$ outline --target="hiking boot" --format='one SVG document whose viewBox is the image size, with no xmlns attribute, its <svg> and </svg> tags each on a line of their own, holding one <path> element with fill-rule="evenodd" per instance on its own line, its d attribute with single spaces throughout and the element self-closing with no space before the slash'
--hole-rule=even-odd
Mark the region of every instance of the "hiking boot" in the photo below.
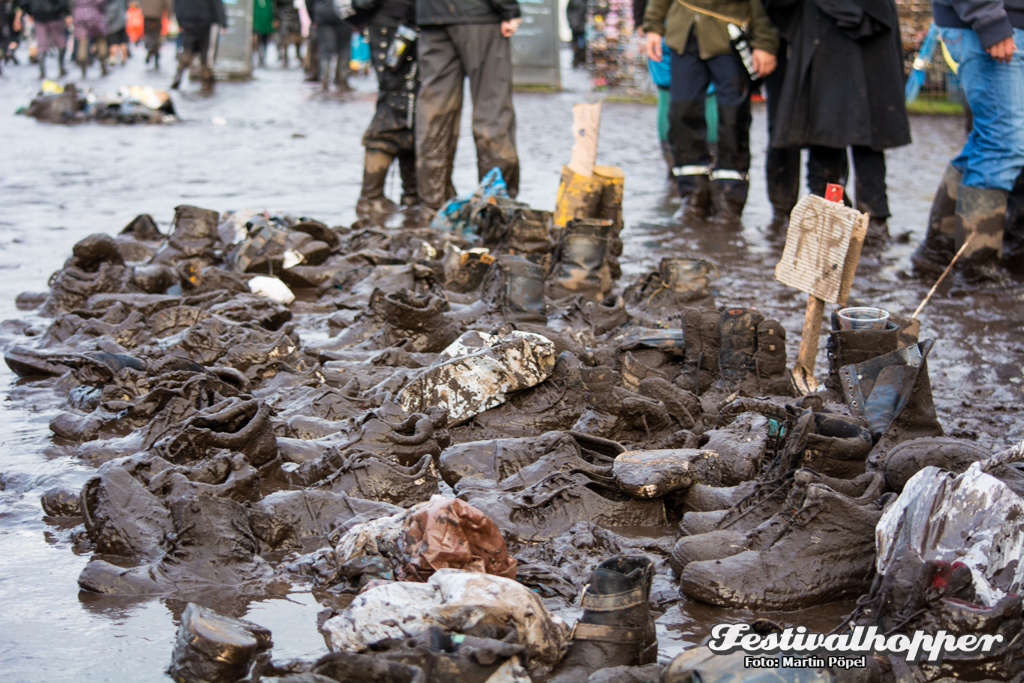
<svg viewBox="0 0 1024 683">
<path fill-rule="evenodd" d="M 834 401 L 840 401 L 843 395 L 842 382 L 839 375 L 841 367 L 857 364 L 897 350 L 899 328 L 897 324 L 890 321 L 884 330 L 845 330 L 841 329 L 837 312 L 833 311 L 831 317 L 832 330 L 826 344 L 826 350 L 829 363 L 829 372 L 825 382 L 827 389 L 831 390 Z"/>
<path fill-rule="evenodd" d="M 247 400 L 229 399 L 194 414 L 182 423 L 175 433 L 159 439 L 151 445 L 151 451 L 173 463 L 183 463 L 205 458 L 211 450 L 225 449 L 244 454 L 251 465 L 258 467 L 267 463 L 277 457 L 276 437 L 270 423 L 270 406 L 256 399 Z"/>
<path fill-rule="evenodd" d="M 708 390 L 719 374 L 719 359 L 721 343 L 721 314 L 716 310 L 702 311 L 692 308 L 682 309 L 683 319 L 683 339 L 685 344 L 683 370 L 674 382 L 679 387 L 698 395 Z"/>
<path fill-rule="evenodd" d="M 468 293 L 478 290 L 495 260 L 487 249 L 479 248 L 463 250 L 448 243 L 445 250 L 444 267 L 445 288 L 455 293 Z"/>
<path fill-rule="evenodd" d="M 693 512 L 727 510 L 752 492 L 756 485 L 755 481 L 744 482 L 733 486 L 716 486 L 697 481 L 687 489 L 684 501 L 684 506 L 688 512 Z"/>
<path fill-rule="evenodd" d="M 777 320 L 765 320 L 757 326 L 757 348 L 754 357 L 759 394 L 790 397 L 796 395 L 795 387 L 788 369 L 786 347 L 786 331 Z"/>
<path fill-rule="evenodd" d="M 684 307 L 702 310 L 714 310 L 714 298 L 708 288 L 711 274 L 716 271 L 715 266 L 709 262 L 701 259 L 667 258 L 662 258 L 657 272 L 645 276 L 625 291 L 624 296 L 630 308 L 636 308 L 644 313 L 664 318 L 675 315 Z"/>
<path fill-rule="evenodd" d="M 869 587 L 875 559 L 875 528 L 883 510 L 875 503 L 861 505 L 821 484 L 811 484 L 807 488 L 803 505 L 794 515 L 777 539 L 767 543 L 763 550 L 748 550 L 724 559 L 693 562 L 687 565 L 681 575 L 681 590 L 687 597 L 712 604 L 738 608 L 788 611 L 864 593 Z"/>
<path fill-rule="evenodd" d="M 546 283 L 545 292 L 549 297 L 556 299 L 578 295 L 599 301 L 607 296 L 612 286 L 612 275 L 606 263 L 606 258 L 610 233 L 613 227 L 611 221 L 596 219 L 575 219 L 569 221 L 561 234 L 550 275 Z"/>
<path fill-rule="evenodd" d="M 416 413 L 398 424 L 393 424 L 379 417 L 373 412 L 368 413 L 358 435 L 346 447 L 378 454 L 396 461 L 404 467 L 410 467 L 419 462 L 423 455 L 428 454 L 435 458 L 451 443 L 444 411 L 437 408 L 431 408 L 426 414 Z"/>
<path fill-rule="evenodd" d="M 503 438 L 465 443 L 450 446 L 442 452 L 439 459 L 441 475 L 447 484 L 454 487 L 465 477 L 475 477 L 486 481 L 501 482 L 552 454 L 560 454 L 575 459 L 581 469 L 605 476 L 611 476 L 611 467 L 617 454 L 625 451 L 624 447 L 613 441 L 570 432 L 552 431 L 537 437 Z"/>
<path fill-rule="evenodd" d="M 943 430 L 937 419 L 927 367 L 927 359 L 934 342 L 929 339 L 854 366 L 845 366 L 840 372 L 846 402 L 854 416 L 864 418 L 875 441 L 874 452 L 885 453 L 897 443 L 913 438 L 943 435 Z"/>
<path fill-rule="evenodd" d="M 965 289 L 998 288 L 1008 286 L 1012 281 L 1007 272 L 1000 267 L 1008 201 L 1008 191 L 999 189 L 976 188 L 960 184 L 957 189 L 955 228 L 956 244 L 958 248 L 970 238 L 971 242 L 958 261 L 955 286 Z"/>
<path fill-rule="evenodd" d="M 608 484 L 594 481 L 584 474 L 557 472 L 519 492 L 511 493 L 471 490 L 466 492 L 467 501 L 493 519 L 506 537 L 526 542 L 533 542 L 550 540 L 563 533 L 577 522 L 586 521 L 602 527 L 633 526 L 660 526 L 666 523 L 664 503 L 661 499 L 642 501 L 625 498 L 614 483 Z"/>
<path fill-rule="evenodd" d="M 713 218 L 716 223 L 735 226 L 740 224 L 749 191 L 749 181 L 746 174 L 731 170 L 721 169 L 714 169 L 711 173 L 710 189 Z"/>
<path fill-rule="evenodd" d="M 721 343 L 719 357 L 719 377 L 702 398 L 706 411 L 715 412 L 723 400 L 732 400 L 732 396 L 740 394 L 759 396 L 764 394 L 760 389 L 760 385 L 755 354 L 757 350 L 758 328 L 764 320 L 763 316 L 753 308 L 731 308 L 721 314 Z"/>
<path fill-rule="evenodd" d="M 689 488 L 694 482 L 718 479 L 719 458 L 717 453 L 700 449 L 665 449 L 661 450 L 628 451 L 616 457 L 613 470 L 615 480 L 623 491 L 632 497 L 642 499 L 659 498 L 671 492 Z"/>
<path fill-rule="evenodd" d="M 589 675 L 597 670 L 620 666 L 638 666 L 653 663 L 657 660 L 658 644 L 654 621 L 649 605 L 650 593 L 654 572 L 654 564 L 648 557 L 636 555 L 621 555 L 603 561 L 595 567 L 579 601 L 584 613 L 572 628 L 570 650 L 551 677 L 552 682 L 567 683 L 577 681 L 586 681 Z"/>
<path fill-rule="evenodd" d="M 887 487 L 891 490 L 900 493 L 908 480 L 918 472 L 928 466 L 933 466 L 955 473 L 962 473 L 974 462 L 985 460 L 991 456 L 991 452 L 965 439 L 946 437 L 923 437 L 905 441 L 897 445 L 880 460 L 878 467 L 884 474 Z"/>
<path fill-rule="evenodd" d="M 383 297 L 384 325 L 361 346 L 382 349 L 401 344 L 405 350 L 416 353 L 436 353 L 441 351 L 458 338 L 462 332 L 461 326 L 443 314 L 450 309 L 447 300 L 431 294 L 420 296 L 406 292 L 396 292 Z"/>
<path fill-rule="evenodd" d="M 510 255 L 498 255 L 487 280 L 484 285 L 491 299 L 499 308 L 505 321 L 546 323 L 544 295 L 544 271 L 542 267 L 526 259 Z"/>
<path fill-rule="evenodd" d="M 343 329 L 329 341 L 328 348 L 336 350 L 356 346 L 375 336 L 385 324 L 387 317 L 387 308 L 385 304 L 386 293 L 377 287 L 371 294 L 367 305 L 358 315 L 352 323 Z"/>
<path fill-rule="evenodd" d="M 867 457 L 874 443 L 870 432 L 858 423 L 838 414 L 820 413 L 813 413 L 814 424 L 801 457 L 802 465 L 822 474 L 843 479 L 851 479 L 865 472 Z"/>
<path fill-rule="evenodd" d="M 321 456 L 316 466 L 306 467 L 313 462 L 303 464 L 294 472 L 286 475 L 287 479 L 301 486 L 329 490 L 372 501 L 385 502 L 405 507 L 428 500 L 439 492 L 437 472 L 431 454 L 425 454 L 411 467 L 404 467 L 387 457 L 363 451 Z M 308 481 L 318 474 L 327 475 L 314 481 Z M 323 472 L 328 463 L 332 466 L 330 472 Z"/>
</svg>

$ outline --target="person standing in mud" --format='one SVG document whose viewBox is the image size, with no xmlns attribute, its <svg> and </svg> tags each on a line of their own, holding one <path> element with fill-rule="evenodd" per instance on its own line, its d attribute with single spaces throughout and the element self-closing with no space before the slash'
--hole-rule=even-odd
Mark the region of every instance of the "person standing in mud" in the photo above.
<svg viewBox="0 0 1024 683">
<path fill-rule="evenodd" d="M 519 161 L 516 145 L 515 116 L 512 100 L 511 38 L 521 23 L 518 0 L 417 0 L 417 19 L 421 28 L 419 40 L 419 66 L 422 82 L 416 114 L 416 163 L 419 197 L 425 207 L 436 211 L 455 195 L 452 177 L 463 99 L 464 80 L 468 75 L 473 106 L 472 125 L 477 154 L 478 176 L 481 180 L 492 168 L 500 168 L 510 197 L 516 198 L 519 185 Z"/>
<path fill-rule="evenodd" d="M 47 52 L 52 46 L 57 49 L 59 76 L 66 76 L 64 61 L 66 49 L 66 28 L 71 22 L 68 0 L 29 0 L 25 12 L 20 7 L 15 10 L 15 24 L 21 26 L 22 16 L 26 13 L 33 18 L 38 48 L 37 57 L 39 63 L 41 80 L 46 78 L 45 61 Z"/>
<path fill-rule="evenodd" d="M 344 20 L 337 10 L 333 0 L 307 0 L 307 8 L 311 9 L 312 26 L 311 31 L 315 30 L 319 57 L 319 74 L 323 90 L 327 91 L 330 85 L 331 63 L 332 57 L 337 57 L 335 82 L 340 92 L 347 92 L 352 89 L 348 82 L 349 64 L 351 52 L 352 26 Z"/>
<path fill-rule="evenodd" d="M 176 74 L 171 89 L 178 89 L 182 76 L 196 55 L 200 57 L 202 83 L 201 90 L 203 94 L 212 94 L 214 87 L 214 76 L 211 63 L 210 45 L 212 28 L 215 24 L 225 31 L 227 26 L 225 12 L 222 0 L 175 0 L 175 14 L 181 30 L 181 47 Z"/>
<path fill-rule="evenodd" d="M 367 30 L 371 54 L 371 63 L 378 80 L 378 94 L 375 114 L 361 141 L 365 148 L 363 187 L 356 207 L 357 217 L 368 218 L 390 214 L 397 207 L 384 193 L 386 176 L 393 161 L 397 159 L 402 183 L 401 205 L 412 206 L 418 203 L 414 127 L 415 106 L 419 83 L 418 63 L 416 57 L 416 0 L 383 0 L 369 14 Z M 350 20 L 358 27 L 365 22 L 358 11 Z"/>
<path fill-rule="evenodd" d="M 103 76 L 107 76 L 107 47 L 106 0 L 72 0 L 72 13 L 77 60 L 82 72 L 82 77 L 85 78 L 90 60 L 90 45 L 94 43 Z"/>
<path fill-rule="evenodd" d="M 870 214 L 867 244 L 882 245 L 888 238 L 887 220 L 890 215 L 885 178 L 885 150 L 909 144 L 912 140 L 905 105 L 901 38 L 895 0 L 765 0 L 765 10 L 791 49 L 773 123 L 771 147 L 780 149 L 809 148 L 808 181 L 810 192 L 823 196 L 828 183 L 845 185 L 848 170 L 847 149 L 851 149 L 856 178 L 855 196 L 858 210 Z"/>
<path fill-rule="evenodd" d="M 154 68 L 159 69 L 159 54 L 162 43 L 162 24 L 165 13 L 169 13 L 171 9 L 171 0 L 141 0 L 141 8 L 144 20 L 144 38 L 147 51 L 146 64 L 153 60 Z"/>
<path fill-rule="evenodd" d="M 750 162 L 749 142 L 751 77 L 763 78 L 775 70 L 778 35 L 768 20 L 760 0 L 650 0 L 645 11 L 646 53 L 655 63 L 662 60 L 662 37 L 672 50 L 669 119 L 669 138 L 674 162 L 673 173 L 683 205 L 678 215 L 682 218 L 704 220 L 712 212 L 718 221 L 737 223 L 746 203 L 749 187 L 748 173 Z M 709 82 L 714 83 L 719 113 L 717 158 L 713 167 L 707 141 L 705 99 Z M 747 25 L 750 35 L 750 74 L 730 36 L 730 25 Z"/>
<path fill-rule="evenodd" d="M 958 74 L 973 117 L 973 127 L 959 155 L 951 161 L 933 202 L 926 238 L 912 257 L 915 267 L 924 272 L 940 273 L 970 237 L 970 242 L 959 258 L 958 282 L 969 286 L 1001 284 L 1007 281 L 1006 265 L 1019 267 L 1024 248 L 1008 214 L 1008 206 L 1020 205 L 1009 201 L 1011 191 L 1019 197 L 1024 186 L 1024 66 L 1024 0 L 932 0 L 934 21 L 951 56 L 959 65 Z M 1013 252 L 1003 253 L 1004 230 Z"/>
</svg>

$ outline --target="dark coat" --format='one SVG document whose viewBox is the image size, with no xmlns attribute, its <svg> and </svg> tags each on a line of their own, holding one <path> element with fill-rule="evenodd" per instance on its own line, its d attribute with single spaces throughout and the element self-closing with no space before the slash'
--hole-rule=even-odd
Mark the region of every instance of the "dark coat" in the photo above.
<svg viewBox="0 0 1024 683">
<path fill-rule="evenodd" d="M 567 22 L 572 32 L 577 33 L 582 33 L 585 31 L 587 11 L 587 0 L 569 0 L 566 9 Z"/>
<path fill-rule="evenodd" d="M 835 148 L 864 146 L 878 151 L 911 143 L 909 124 L 905 107 L 902 51 L 896 7 L 893 0 L 766 0 L 765 9 L 791 48 L 775 120 L 774 147 L 798 147 L 821 146 Z"/>
<path fill-rule="evenodd" d="M 518 0 L 417 0 L 417 19 L 420 26 L 468 24 L 488 24 L 511 20 L 521 16 Z"/>
<path fill-rule="evenodd" d="M 175 0 L 174 6 L 176 19 L 180 25 L 189 24 L 204 24 L 209 25 L 216 24 L 222 27 L 227 27 L 225 12 L 222 0 Z"/>
</svg>

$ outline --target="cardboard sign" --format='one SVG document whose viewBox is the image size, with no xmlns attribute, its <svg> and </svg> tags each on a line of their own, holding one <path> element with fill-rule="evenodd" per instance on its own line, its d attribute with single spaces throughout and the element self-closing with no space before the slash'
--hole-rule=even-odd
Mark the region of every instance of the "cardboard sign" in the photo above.
<svg viewBox="0 0 1024 683">
<path fill-rule="evenodd" d="M 846 304 L 867 230 L 869 215 L 814 195 L 809 195 L 802 198 L 791 214 L 789 229 L 783 255 L 776 267 L 775 277 L 778 281 L 798 289 L 826 302 Z"/>
</svg>

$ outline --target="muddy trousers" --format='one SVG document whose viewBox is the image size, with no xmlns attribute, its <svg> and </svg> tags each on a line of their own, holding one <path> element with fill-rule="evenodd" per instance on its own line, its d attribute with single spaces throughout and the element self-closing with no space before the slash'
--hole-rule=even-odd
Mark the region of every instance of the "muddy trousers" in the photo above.
<svg viewBox="0 0 1024 683">
<path fill-rule="evenodd" d="M 519 160 L 516 148 L 516 124 L 512 101 L 511 43 L 509 39 L 502 36 L 499 23 L 421 27 L 419 41 L 419 66 L 422 82 L 416 113 L 416 145 L 418 190 L 421 201 L 428 207 L 437 209 L 454 196 L 452 174 L 463 101 L 463 82 L 468 75 L 473 108 L 472 128 L 476 146 L 479 179 L 496 166 L 500 169 L 511 197 L 517 197 L 519 185 Z"/>
<path fill-rule="evenodd" d="M 719 184 L 741 205 L 745 202 L 748 185 L 747 174 L 750 165 L 749 136 L 750 117 L 749 106 L 749 79 L 740 58 L 733 53 L 705 59 L 700 58 L 696 35 L 692 31 L 684 53 L 673 53 L 671 61 L 671 101 L 669 113 L 669 139 L 675 164 L 673 170 L 680 196 L 685 198 L 700 188 L 710 174 L 712 188 Z M 711 156 L 707 141 L 706 96 L 709 83 L 714 83 L 719 115 L 717 140 L 718 152 L 715 168 L 711 169 Z"/>
<path fill-rule="evenodd" d="M 76 60 L 83 69 L 83 73 L 89 62 L 89 50 L 90 42 L 95 42 L 97 49 L 97 56 L 101 64 L 103 73 L 106 74 L 106 61 L 108 54 L 108 49 L 107 42 L 105 37 L 98 37 L 90 39 L 75 39 L 76 51 Z"/>
<path fill-rule="evenodd" d="M 886 219 L 890 216 L 885 178 L 886 169 L 884 152 L 873 150 L 867 147 L 851 146 L 856 179 L 855 194 L 858 210 L 869 214 L 872 218 Z M 849 166 L 846 149 L 812 146 L 810 150 L 807 170 L 809 190 L 814 194 L 824 196 L 826 185 L 832 183 L 845 186 L 848 178 Z"/>
<path fill-rule="evenodd" d="M 770 146 L 776 127 L 776 115 L 786 71 L 788 46 L 785 40 L 781 39 L 777 55 L 777 68 L 764 79 L 766 99 L 769 142 L 769 148 L 766 154 L 765 167 L 768 196 L 776 218 L 787 218 L 795 207 L 799 197 L 801 151 L 797 148 L 778 148 Z"/>
<path fill-rule="evenodd" d="M 202 87 L 205 92 L 212 92 L 214 83 L 214 77 L 212 68 L 210 64 L 210 47 L 212 24 L 200 23 L 186 23 L 180 25 L 181 33 L 181 51 L 179 55 L 177 69 L 172 88 L 177 88 L 185 71 L 191 64 L 196 55 L 200 57 Z"/>
<path fill-rule="evenodd" d="M 326 86 L 330 81 L 330 65 L 332 57 L 337 56 L 337 64 L 335 78 L 337 84 L 347 83 L 351 52 L 352 26 L 343 22 L 338 24 L 318 24 L 316 28 L 316 35 L 319 46 L 319 58 L 320 66 L 319 71 L 320 79 Z"/>
</svg>

